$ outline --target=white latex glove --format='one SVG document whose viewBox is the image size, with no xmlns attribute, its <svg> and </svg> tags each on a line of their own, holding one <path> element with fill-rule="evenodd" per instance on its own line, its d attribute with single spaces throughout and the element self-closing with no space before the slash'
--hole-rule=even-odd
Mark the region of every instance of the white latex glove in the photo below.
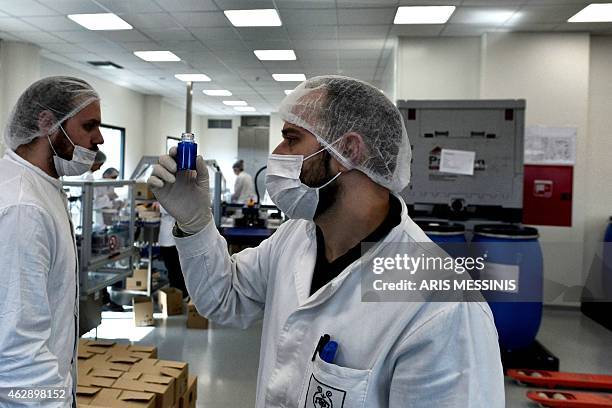
<svg viewBox="0 0 612 408">
<path fill-rule="evenodd" d="M 196 171 L 181 171 L 177 173 L 177 164 L 174 158 L 177 151 L 176 147 L 172 147 L 167 155 L 160 156 L 158 163 L 154 166 L 152 174 L 147 182 L 158 201 L 167 212 L 175 218 L 180 229 L 185 232 L 193 234 L 202 230 L 212 220 L 212 214 L 210 208 L 210 199 L 208 170 L 202 156 L 198 155 L 196 161 Z"/>
</svg>

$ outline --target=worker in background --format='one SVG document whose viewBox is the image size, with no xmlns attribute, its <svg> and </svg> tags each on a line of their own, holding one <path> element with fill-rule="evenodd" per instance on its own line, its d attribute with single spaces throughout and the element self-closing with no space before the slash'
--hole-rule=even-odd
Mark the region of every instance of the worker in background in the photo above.
<svg viewBox="0 0 612 408">
<path fill-rule="evenodd" d="M 291 219 L 258 246 L 229 256 L 226 243 L 211 220 L 208 175 L 203 158 L 197 157 L 197 175 L 176 171 L 175 149 L 160 158 L 149 181 L 158 200 L 176 219 L 174 234 L 189 294 L 201 314 L 218 323 L 246 328 L 263 318 L 263 326 L 256 401 L 257 408 L 318 406 L 317 401 L 336 408 L 375 407 L 504 407 L 504 383 L 497 336 L 491 311 L 480 295 L 473 301 L 362 302 L 361 262 L 366 263 L 373 252 L 395 247 L 395 243 L 412 244 L 406 254 L 411 257 L 421 257 L 423 243 L 429 243 L 438 256 L 446 256 L 410 218 L 400 192 L 409 184 L 411 148 L 400 112 L 377 88 L 353 78 L 325 76 L 307 79 L 282 101 L 279 111 L 284 123 L 283 140 L 268 158 L 266 186 L 274 203 Z M 332 364 L 317 355 L 319 341 L 327 333 L 339 346 Z M 360 245 L 365 242 L 376 243 L 362 258 Z"/>
<path fill-rule="evenodd" d="M 99 199 L 99 208 L 112 208 L 117 206 L 114 203 L 118 196 L 115 191 L 115 188 L 111 186 L 106 186 L 102 187 L 96 188 L 96 199 Z M 104 171 L 102 175 L 102 179 L 106 181 L 117 180 L 120 173 L 116 168 L 110 167 Z"/>
<path fill-rule="evenodd" d="M 94 162 L 90 170 L 81 176 L 81 180 L 90 181 L 94 181 L 94 173 L 98 171 L 105 163 L 107 158 L 105 154 L 99 149 L 94 159 Z"/>
<path fill-rule="evenodd" d="M 83 175 L 91 168 L 99 145 L 104 142 L 100 129 L 101 118 L 99 96 L 89 84 L 80 79 L 68 77 L 48 77 L 35 82 L 20 96 L 9 118 L 4 138 L 8 150 L 0 162 L 0 274 L 0 405 L 16 406 L 25 403 L 16 399 L 8 400 L 5 394 L 11 389 L 58 387 L 66 394 L 63 401 L 44 400 L 44 407 L 66 407 L 75 406 L 78 323 L 78 276 L 76 246 L 65 194 L 59 177 Z"/>
<path fill-rule="evenodd" d="M 234 187 L 234 192 L 231 198 L 233 203 L 238 203 L 243 204 L 247 203 L 251 199 L 255 199 L 256 195 L 253 179 L 251 175 L 244 171 L 244 160 L 238 160 L 232 167 L 235 175 L 237 176 Z"/>
</svg>

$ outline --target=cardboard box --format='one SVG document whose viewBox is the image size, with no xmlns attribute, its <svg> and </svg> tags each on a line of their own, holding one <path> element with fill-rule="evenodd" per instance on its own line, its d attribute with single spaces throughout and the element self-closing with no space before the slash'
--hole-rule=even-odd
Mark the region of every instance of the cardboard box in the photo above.
<svg viewBox="0 0 612 408">
<path fill-rule="evenodd" d="M 122 374 L 113 384 L 113 388 L 132 391 L 155 393 L 156 397 L 155 408 L 172 408 L 174 401 L 175 386 L 173 378 L 168 376 L 158 376 L 142 373 L 130 371 Z"/>
<path fill-rule="evenodd" d="M 106 354 L 115 347 L 116 347 L 117 343 L 111 340 L 99 340 L 83 339 L 79 339 L 79 343 L 78 347 L 79 357 L 82 353 L 84 357 L 86 353 L 99 354 Z"/>
<path fill-rule="evenodd" d="M 124 355 L 136 357 L 143 359 L 153 358 L 157 358 L 157 348 L 153 346 L 135 345 L 121 344 L 117 344 L 107 352 L 111 354 L 117 356 L 122 356 Z"/>
<path fill-rule="evenodd" d="M 178 408 L 196 408 L 197 392 L 197 376 L 193 376 L 189 375 L 188 380 L 187 391 L 183 394 L 179 400 L 179 404 Z"/>
<path fill-rule="evenodd" d="M 155 394 L 146 392 L 129 391 L 116 389 L 93 387 L 87 387 L 77 386 L 77 403 L 79 407 L 94 408 L 106 407 L 113 408 L 118 407 L 135 408 L 151 408 L 155 407 Z"/>
<path fill-rule="evenodd" d="M 104 368 L 82 367 L 78 367 L 77 380 L 77 385 L 88 387 L 96 387 L 111 388 L 119 377 L 123 374 L 121 371 L 112 370 Z"/>
<path fill-rule="evenodd" d="M 160 308 L 162 312 L 165 317 L 173 315 L 179 315 L 183 313 L 183 295 L 182 291 L 176 288 L 169 287 L 158 290 L 158 303 Z"/>
<path fill-rule="evenodd" d="M 141 358 L 139 359 L 150 358 L 157 358 L 157 348 L 154 346 L 143 345 L 121 344 L 111 340 L 99 340 L 83 339 L 79 339 L 78 352 L 78 358 L 81 359 L 86 360 L 91 357 L 91 354 L 101 354 L 126 355 Z"/>
<path fill-rule="evenodd" d="M 194 303 L 189 303 L 187 306 L 187 320 L 186 324 L 187 328 L 200 329 L 208 329 L 209 324 L 207 319 L 199 314 L 196 309 Z"/>
<path fill-rule="evenodd" d="M 144 182 L 134 183 L 134 195 L 135 199 L 153 199 L 155 198 L 148 186 L 147 183 Z"/>
<path fill-rule="evenodd" d="M 149 326 L 154 326 L 153 310 L 153 306 L 152 299 L 149 297 L 139 296 L 132 299 L 133 309 L 133 316 L 134 324 L 136 327 Z"/>
<path fill-rule="evenodd" d="M 122 372 L 127 372 L 136 363 L 143 358 L 127 354 L 122 354 L 116 355 L 111 353 L 102 355 L 103 354 L 93 354 L 91 353 L 85 354 L 79 351 L 78 360 L 78 370 L 85 370 L 91 368 L 101 368 L 119 371 Z"/>
<path fill-rule="evenodd" d="M 149 282 L 148 279 L 148 269 L 134 269 L 133 273 L 131 277 L 126 278 L 126 289 L 128 290 L 147 291 Z"/>
<path fill-rule="evenodd" d="M 137 372 L 144 373 L 156 376 L 160 376 L 172 378 L 175 382 L 175 392 L 173 402 L 173 404 L 178 402 L 187 389 L 188 377 L 188 363 L 183 362 L 153 359 L 143 359 L 132 366 L 129 372 Z"/>
</svg>

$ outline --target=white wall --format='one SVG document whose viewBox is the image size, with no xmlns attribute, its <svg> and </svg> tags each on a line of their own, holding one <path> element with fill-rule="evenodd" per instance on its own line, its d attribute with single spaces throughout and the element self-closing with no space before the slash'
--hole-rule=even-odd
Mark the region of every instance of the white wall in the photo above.
<svg viewBox="0 0 612 408">
<path fill-rule="evenodd" d="M 40 49 L 36 46 L 22 43 L 1 41 L 0 44 L 0 150 L 0 157 L 3 153 L 4 149 L 4 130 L 12 108 L 25 88 L 40 77 Z"/>
<path fill-rule="evenodd" d="M 479 37 L 453 38 L 402 38 L 398 39 L 396 81 L 396 99 L 474 99 L 479 97 L 480 67 L 480 41 Z"/>
<path fill-rule="evenodd" d="M 205 159 L 211 159 L 216 160 L 220 167 L 227 184 L 226 185 L 229 189 L 233 191 L 235 176 L 232 169 L 232 165 L 236 162 L 238 153 L 238 129 L 240 125 L 240 117 L 216 117 L 215 115 L 214 119 L 232 119 L 232 129 L 207 129 L 207 123 L 208 117 L 203 117 L 201 122 L 203 130 L 200 140 L 200 151 Z"/>
<path fill-rule="evenodd" d="M 270 116 L 270 130 L 269 145 L 269 149 L 270 153 L 283 141 L 281 132 L 284 126 L 284 122 L 278 113 L 272 113 Z"/>
<path fill-rule="evenodd" d="M 586 189 L 584 215 L 584 223 L 585 259 L 587 263 L 593 259 L 596 249 L 600 250 L 605 228 L 612 213 L 612 161 L 610 157 L 612 150 L 612 37 L 606 37 L 592 36 L 591 40 L 589 98 L 589 115 L 588 119 L 589 137 L 585 153 L 586 175 L 583 180 Z"/>
</svg>

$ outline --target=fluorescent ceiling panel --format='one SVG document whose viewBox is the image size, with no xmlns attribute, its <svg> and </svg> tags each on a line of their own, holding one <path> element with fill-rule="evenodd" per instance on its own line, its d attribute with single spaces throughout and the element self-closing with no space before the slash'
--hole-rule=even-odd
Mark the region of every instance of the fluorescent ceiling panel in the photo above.
<svg viewBox="0 0 612 408">
<path fill-rule="evenodd" d="M 294 50 L 254 50 L 254 54 L 256 55 L 258 59 L 262 61 L 277 60 L 296 60 L 296 56 Z"/>
<path fill-rule="evenodd" d="M 244 112 L 255 112 L 256 110 L 254 107 L 246 106 L 242 107 L 235 107 L 233 108 L 237 111 Z"/>
<path fill-rule="evenodd" d="M 273 80 L 283 82 L 286 81 L 300 82 L 306 80 L 306 78 L 304 74 L 272 74 Z"/>
<path fill-rule="evenodd" d="M 97 13 L 93 14 L 73 14 L 66 16 L 70 19 L 80 25 L 90 30 L 98 31 L 99 30 L 131 30 L 133 27 L 125 21 L 113 13 Z"/>
<path fill-rule="evenodd" d="M 453 13 L 456 7 L 454 6 L 404 6 L 402 7 L 398 7 L 393 24 L 442 24 L 446 23 Z"/>
<path fill-rule="evenodd" d="M 572 17 L 568 19 L 568 22 L 576 23 L 583 22 L 612 22 L 612 3 L 604 3 L 600 4 L 591 4 L 587 6 Z"/>
<path fill-rule="evenodd" d="M 223 103 L 224 104 L 228 106 L 246 106 L 248 105 L 246 101 L 238 100 L 224 100 Z"/>
<path fill-rule="evenodd" d="M 206 82 L 211 81 L 211 78 L 204 74 L 175 74 L 175 78 L 185 82 Z"/>
<path fill-rule="evenodd" d="M 232 93 L 228 90 L 203 90 L 203 93 L 209 96 L 232 96 Z"/>
<path fill-rule="evenodd" d="M 180 61 L 180 58 L 173 53 L 169 51 L 134 51 L 134 55 L 146 61 L 153 62 L 161 62 L 176 61 Z"/>
<path fill-rule="evenodd" d="M 251 10 L 225 10 L 224 13 L 231 23 L 236 27 L 253 27 L 276 26 L 281 26 L 282 24 L 278 12 L 274 9 L 253 9 Z"/>
</svg>

